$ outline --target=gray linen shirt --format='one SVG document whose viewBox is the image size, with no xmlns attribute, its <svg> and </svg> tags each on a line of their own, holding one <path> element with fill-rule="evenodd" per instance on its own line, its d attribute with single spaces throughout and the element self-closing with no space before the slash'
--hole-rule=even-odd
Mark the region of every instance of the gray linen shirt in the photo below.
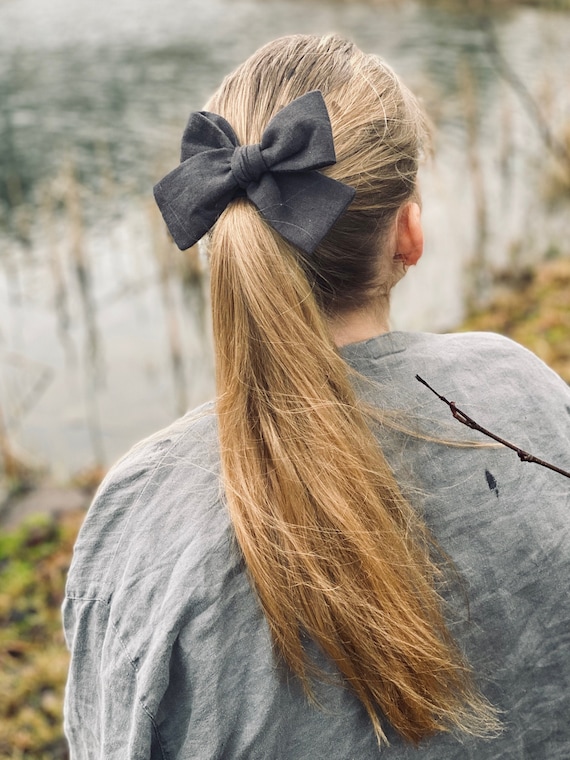
<svg viewBox="0 0 570 760">
<path fill-rule="evenodd" d="M 440 442 L 487 440 L 452 419 L 446 406 L 415 380 L 416 372 L 485 427 L 569 471 L 570 467 L 570 391 L 560 378 L 529 352 L 504 338 L 488 334 L 443 335 L 392 333 L 343 349 L 344 358 L 371 382 L 357 379 L 360 394 L 380 408 L 397 411 L 406 424 L 436 441 L 379 426 L 378 436 L 398 479 L 465 581 L 462 589 L 449 588 L 449 624 L 473 666 L 485 695 L 502 711 L 504 732 L 492 741 L 441 734 L 413 749 L 387 728 L 391 746 L 379 749 L 364 710 L 349 690 L 329 682 L 318 687 L 322 710 L 308 704 L 297 682 L 275 664 L 266 623 L 251 588 L 228 520 L 221 485 L 214 407 L 206 405 L 135 448 L 112 469 L 95 498 L 77 541 L 63 610 L 66 638 L 72 655 L 65 704 L 65 726 L 73 760 L 280 760 L 368 760 L 373 758 L 439 760 L 568 760 L 570 753 L 570 480 L 534 464 L 521 463 L 514 452 L 501 447 L 456 447 Z M 332 673 L 334 669 L 309 642 L 310 653 Z"/>
</svg>

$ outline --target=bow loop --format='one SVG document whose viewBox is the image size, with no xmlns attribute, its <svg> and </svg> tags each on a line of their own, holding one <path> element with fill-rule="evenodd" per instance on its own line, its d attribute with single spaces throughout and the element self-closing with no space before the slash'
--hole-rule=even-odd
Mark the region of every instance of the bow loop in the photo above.
<svg viewBox="0 0 570 760">
<path fill-rule="evenodd" d="M 225 149 L 231 152 L 240 144 L 231 125 L 222 117 L 217 114 L 206 112 L 192 112 L 190 116 L 182 137 L 181 150 L 181 163 L 212 149 Z"/>
<path fill-rule="evenodd" d="M 154 195 L 166 223 L 178 247 L 184 250 L 195 243 L 210 230 L 230 202 L 244 191 L 266 221 L 288 241 L 308 254 L 312 252 L 353 200 L 355 189 L 322 174 L 317 170 L 336 162 L 331 125 L 322 93 L 313 91 L 295 100 L 278 112 L 269 123 L 259 144 L 240 146 L 232 126 L 220 115 L 207 112 L 192 113 L 182 139 L 181 164 L 154 186 Z"/>
<path fill-rule="evenodd" d="M 263 156 L 266 163 L 274 171 L 290 172 L 316 170 L 336 163 L 336 158 L 329 115 L 322 94 L 318 91 L 312 91 L 294 101 L 277 113 L 269 123 L 262 137 L 261 146 Z"/>
</svg>

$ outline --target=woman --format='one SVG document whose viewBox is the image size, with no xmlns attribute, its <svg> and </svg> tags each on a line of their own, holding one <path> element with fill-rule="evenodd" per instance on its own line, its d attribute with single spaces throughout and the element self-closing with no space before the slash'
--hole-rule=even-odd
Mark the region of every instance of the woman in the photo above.
<svg viewBox="0 0 570 760">
<path fill-rule="evenodd" d="M 427 133 L 419 104 L 385 64 L 338 37 L 293 36 L 266 45 L 227 78 L 202 113 L 192 115 L 183 138 L 181 165 L 156 186 L 155 195 L 174 240 L 184 249 L 208 232 L 218 398 L 132 450 L 111 472 L 96 497 L 77 542 L 64 605 L 65 630 L 72 657 L 64 711 L 72 758 L 266 759 L 335 758 L 567 758 L 570 753 L 570 609 L 567 590 L 570 549 L 569 483 L 560 475 L 527 463 L 450 420 L 442 403 L 414 378 L 418 374 L 489 428 L 569 468 L 570 394 L 562 381 L 531 354 L 502 337 L 482 334 L 436 335 L 389 332 L 389 291 L 422 254 L 423 242 L 416 174 Z"/>
</svg>

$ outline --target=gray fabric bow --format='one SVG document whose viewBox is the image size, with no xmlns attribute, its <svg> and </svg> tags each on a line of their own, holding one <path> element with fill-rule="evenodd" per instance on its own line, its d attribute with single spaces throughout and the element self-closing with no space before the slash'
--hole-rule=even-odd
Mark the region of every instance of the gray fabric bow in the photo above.
<svg viewBox="0 0 570 760">
<path fill-rule="evenodd" d="M 322 94 L 318 91 L 312 91 L 293 101 L 276 114 L 265 130 L 260 144 L 240 146 L 231 125 L 219 115 L 208 112 L 193 112 L 183 135 L 180 165 L 154 186 L 154 196 L 173 239 L 181 250 L 189 248 L 208 232 L 232 199 L 244 194 L 253 202 L 267 222 L 291 243 L 310 255 L 354 198 L 355 190 L 347 185 L 328 177 L 315 170 L 336 163 L 330 120 Z"/>
</svg>

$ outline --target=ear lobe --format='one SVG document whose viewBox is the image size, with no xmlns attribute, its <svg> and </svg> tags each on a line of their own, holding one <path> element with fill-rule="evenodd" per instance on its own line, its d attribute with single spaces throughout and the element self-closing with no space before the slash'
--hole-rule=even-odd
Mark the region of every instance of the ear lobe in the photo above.
<svg viewBox="0 0 570 760">
<path fill-rule="evenodd" d="M 413 201 L 404 205 L 398 213 L 396 232 L 396 244 L 397 258 L 402 261 L 407 266 L 411 266 L 416 265 L 423 253 L 424 240 L 420 208 L 418 204 Z"/>
</svg>

